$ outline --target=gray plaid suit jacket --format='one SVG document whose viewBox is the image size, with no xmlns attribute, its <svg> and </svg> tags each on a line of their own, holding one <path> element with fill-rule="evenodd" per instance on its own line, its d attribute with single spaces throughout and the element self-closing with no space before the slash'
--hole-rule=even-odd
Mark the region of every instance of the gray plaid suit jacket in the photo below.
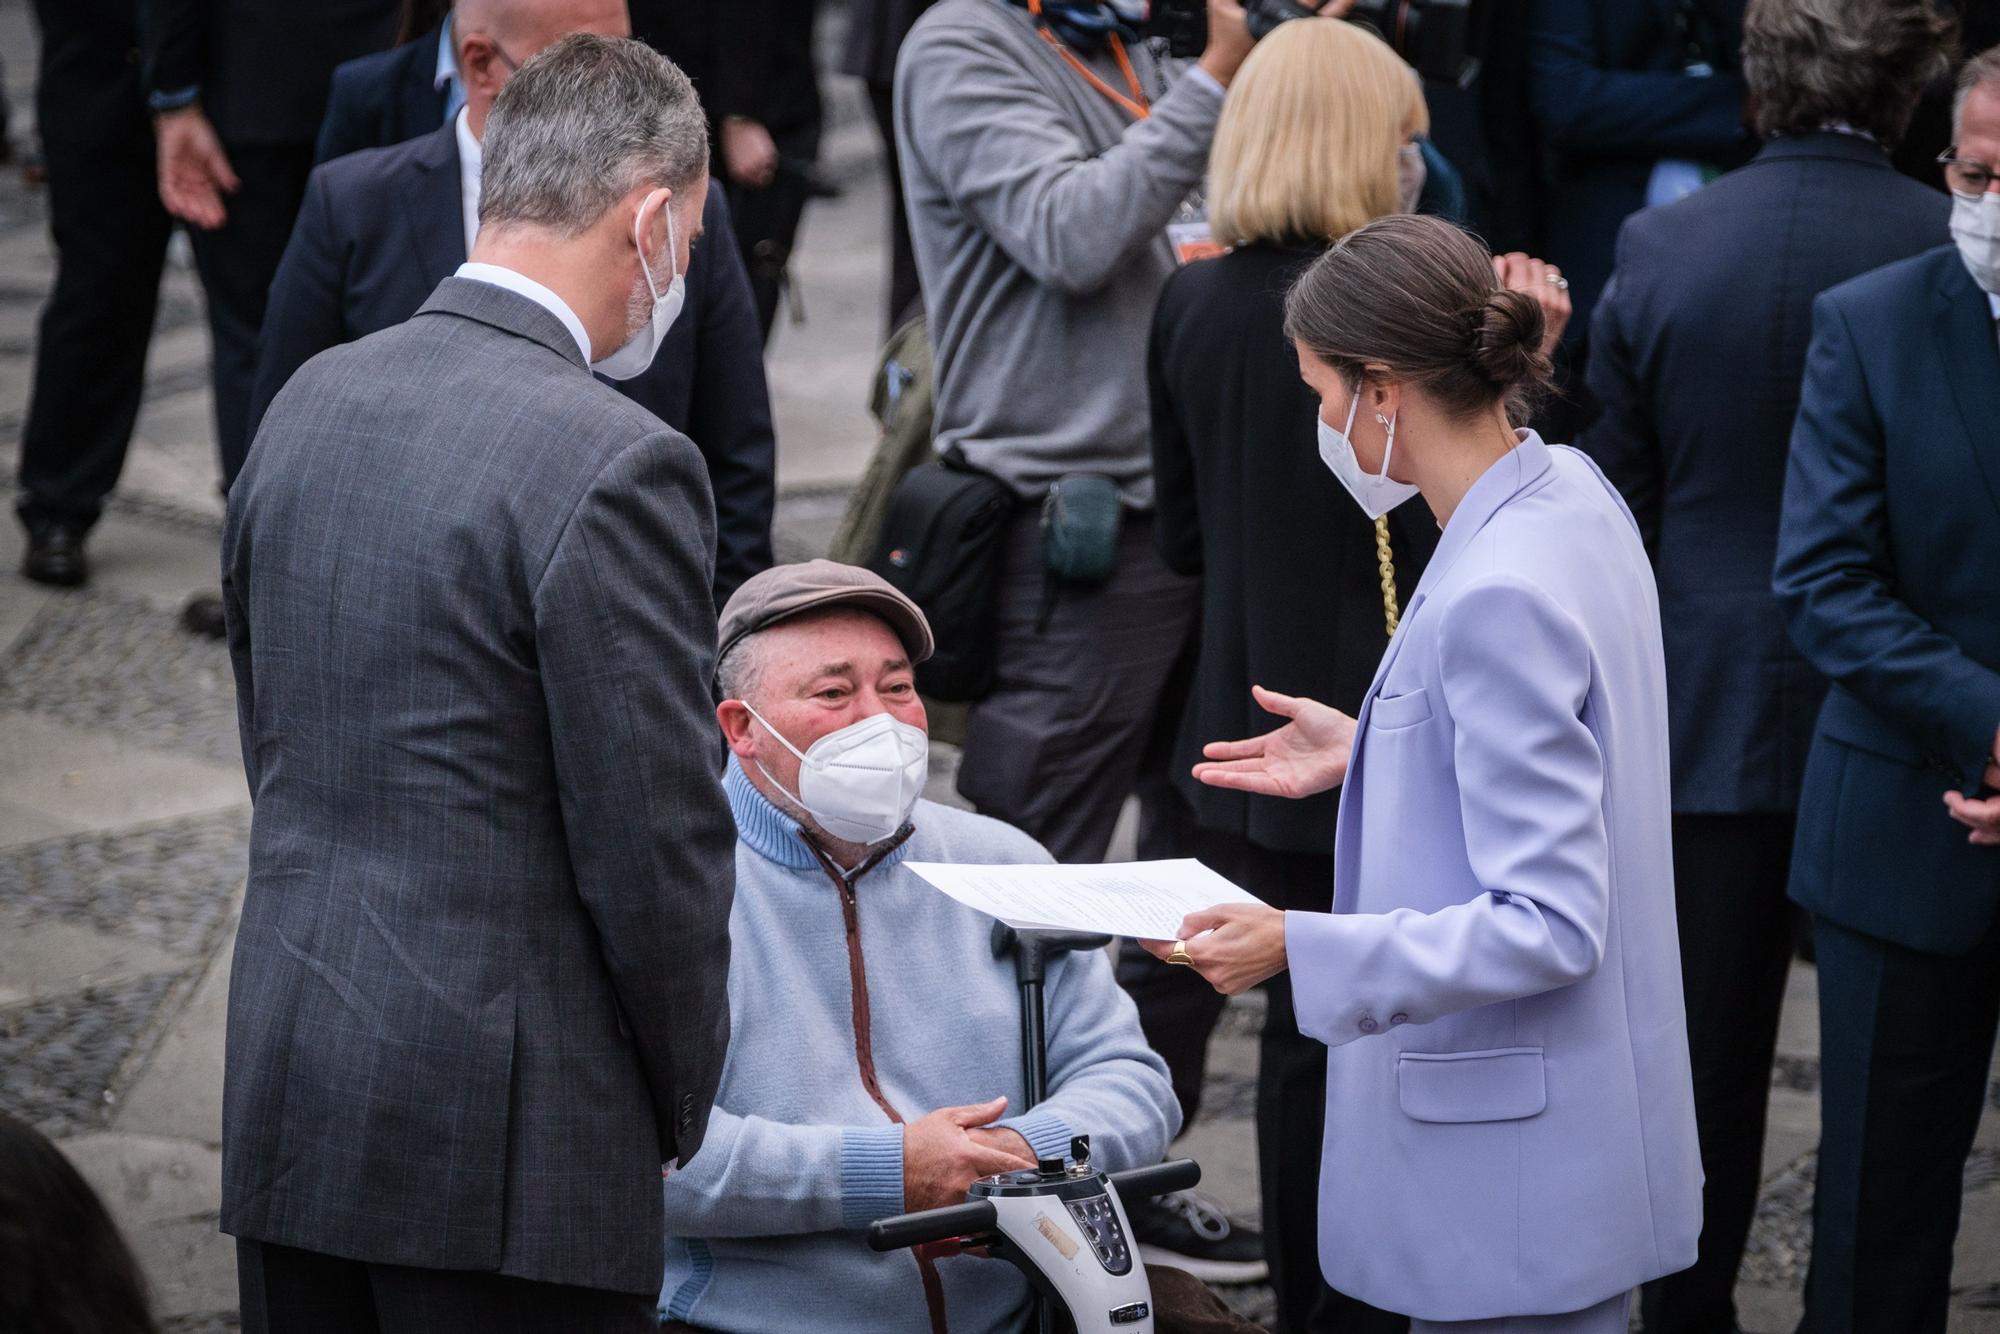
<svg viewBox="0 0 2000 1334">
<path fill-rule="evenodd" d="M 635 1293 L 657 1291 L 665 1262 L 660 1164 L 698 1149 L 725 1056 L 734 830 L 721 788 L 711 689 L 717 626 L 710 596 L 715 519 L 702 458 L 688 440 L 589 375 L 574 341 L 554 316 L 517 293 L 454 276 L 407 322 L 311 359 L 275 400 L 230 498 L 222 564 L 244 760 L 254 801 L 249 880 L 230 984 L 223 1130 L 224 1232 L 376 1263 L 468 1270 Z"/>
</svg>

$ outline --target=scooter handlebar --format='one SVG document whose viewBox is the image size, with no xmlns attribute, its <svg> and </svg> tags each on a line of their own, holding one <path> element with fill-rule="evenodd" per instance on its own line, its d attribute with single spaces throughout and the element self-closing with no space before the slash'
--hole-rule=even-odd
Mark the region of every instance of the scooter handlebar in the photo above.
<svg viewBox="0 0 2000 1334">
<path fill-rule="evenodd" d="M 867 1231 L 867 1241 L 873 1251 L 884 1252 L 988 1232 L 997 1227 L 997 1212 L 988 1200 L 973 1200 L 962 1204 L 890 1217 L 872 1222 Z"/>
<path fill-rule="evenodd" d="M 1193 1188 L 1202 1179 L 1199 1163 L 1189 1159 L 1167 1161 L 1153 1166 L 1109 1174 L 1108 1178 L 1122 1199 L 1143 1199 Z"/>
<path fill-rule="evenodd" d="M 991 1232 L 997 1227 L 997 1212 L 990 1201 L 981 1199 L 942 1208 L 879 1219 L 868 1226 L 867 1241 L 873 1251 L 884 1252 Z M 1148 1198 L 1194 1187 L 1202 1177 L 1198 1162 L 1182 1159 L 1109 1175 L 1109 1180 L 1122 1199 Z"/>
</svg>

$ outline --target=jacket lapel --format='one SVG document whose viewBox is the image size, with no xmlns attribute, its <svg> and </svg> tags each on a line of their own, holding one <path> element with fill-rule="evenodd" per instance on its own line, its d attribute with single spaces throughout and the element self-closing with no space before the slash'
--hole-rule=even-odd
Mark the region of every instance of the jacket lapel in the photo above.
<svg viewBox="0 0 2000 1334">
<path fill-rule="evenodd" d="M 1991 304 L 1954 251 L 1943 257 L 1949 262 L 1935 293 L 1933 327 L 1942 366 L 1965 427 L 1967 443 L 1974 454 L 1996 508 L 2000 508 L 2000 349 Z"/>
<path fill-rule="evenodd" d="M 1358 847 L 1361 836 L 1359 802 L 1365 764 L 1365 741 L 1372 708 L 1383 683 L 1409 637 L 1409 628 L 1422 613 L 1432 589 L 1441 582 L 1477 533 L 1514 498 L 1539 485 L 1554 467 L 1548 447 L 1530 430 L 1507 456 L 1495 462 L 1467 493 L 1450 520 L 1385 653 L 1360 710 L 1348 774 L 1342 790 L 1336 829 L 1334 912 L 1352 912 L 1357 891 Z"/>
<path fill-rule="evenodd" d="M 426 291 L 431 291 L 467 259 L 460 184 L 460 161 L 454 125 L 446 125 L 421 139 L 412 160 L 410 188 L 399 192 Z"/>
</svg>

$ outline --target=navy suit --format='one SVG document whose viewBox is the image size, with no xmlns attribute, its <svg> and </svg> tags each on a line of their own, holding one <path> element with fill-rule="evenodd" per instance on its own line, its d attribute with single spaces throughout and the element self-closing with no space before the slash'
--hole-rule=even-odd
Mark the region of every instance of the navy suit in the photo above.
<svg viewBox="0 0 2000 1334">
<path fill-rule="evenodd" d="M 1770 585 L 1786 465 L 1816 295 L 1833 284 L 1933 246 L 1946 236 L 1947 201 L 1938 193 L 1897 174 L 1884 150 L 1860 136 L 1818 133 L 1772 140 L 1752 163 L 1672 205 L 1634 213 L 1619 231 L 1616 269 L 1595 310 L 1587 381 L 1604 412 L 1579 441 L 1627 498 L 1653 561 L 1662 605 L 1672 762 L 1678 921 L 1706 1186 L 1701 1254 L 1695 1267 L 1649 1286 L 1642 1304 L 1649 1334 L 1733 1328 L 1733 1288 L 1759 1189 L 1770 1068 L 1796 924 L 1785 892 L 1799 782 L 1825 683 L 1788 640 Z"/>
<path fill-rule="evenodd" d="M 315 147 L 315 163 L 322 163 L 361 149 L 399 143 L 435 130 L 445 123 L 446 90 L 436 85 L 436 63 L 442 29 L 434 27 L 424 35 L 386 51 L 369 54 L 347 62 L 334 69 L 328 102 Z"/>
<path fill-rule="evenodd" d="M 1553 161 L 1545 253 L 1569 277 L 1574 313 L 1565 341 L 1582 342 L 1597 295 L 1611 274 L 1615 237 L 1623 219 L 1643 206 L 1653 166 L 1661 158 L 1682 158 L 1733 166 L 1748 156 L 1752 143 L 1742 125 L 1744 85 L 1732 68 L 1740 39 L 1742 0 L 1533 0 L 1529 19 L 1530 91 L 1536 122 Z M 1677 19 L 1683 10 L 1700 20 L 1712 36 L 1718 70 L 1710 77 L 1687 76 L 1688 42 Z"/>
<path fill-rule="evenodd" d="M 1819 297 L 1787 478 L 1774 581 L 1797 645 L 1832 684 L 1817 723 L 1801 796 L 1791 895 L 1813 914 L 1820 974 L 1823 1127 L 1804 1329 L 1943 1329 L 1962 1173 L 1981 1110 L 2000 1003 L 2000 849 L 1972 846 L 1940 802 L 1947 788 L 1977 793 L 2000 722 L 2000 355 L 1990 302 L 1948 244 L 1839 286 Z"/>
<path fill-rule="evenodd" d="M 252 432 L 277 393 L 300 366 L 321 351 L 407 320 L 466 257 L 458 151 L 453 127 L 448 125 L 407 143 L 351 154 L 314 169 L 293 237 L 274 281 L 252 405 Z M 708 463 L 717 514 L 716 592 L 718 605 L 750 575 L 770 565 L 775 450 L 760 333 L 720 189 L 710 189 L 704 217 L 705 234 L 688 266 L 685 306 L 646 374 L 614 386 L 695 441 Z"/>
</svg>

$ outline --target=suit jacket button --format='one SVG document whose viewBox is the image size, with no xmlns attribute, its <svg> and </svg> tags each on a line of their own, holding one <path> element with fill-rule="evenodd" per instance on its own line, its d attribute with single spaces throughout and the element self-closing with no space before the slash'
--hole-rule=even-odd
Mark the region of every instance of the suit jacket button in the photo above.
<svg viewBox="0 0 2000 1334">
<path fill-rule="evenodd" d="M 1358 1028 L 1362 1033 L 1371 1034 L 1377 1031 L 1379 1026 L 1376 1020 L 1371 1017 L 1365 1016 L 1359 1021 Z"/>
<path fill-rule="evenodd" d="M 1391 1016 L 1391 1025 L 1399 1025 L 1407 1023 L 1409 1020 L 1407 1013 L 1399 1012 Z"/>
</svg>

